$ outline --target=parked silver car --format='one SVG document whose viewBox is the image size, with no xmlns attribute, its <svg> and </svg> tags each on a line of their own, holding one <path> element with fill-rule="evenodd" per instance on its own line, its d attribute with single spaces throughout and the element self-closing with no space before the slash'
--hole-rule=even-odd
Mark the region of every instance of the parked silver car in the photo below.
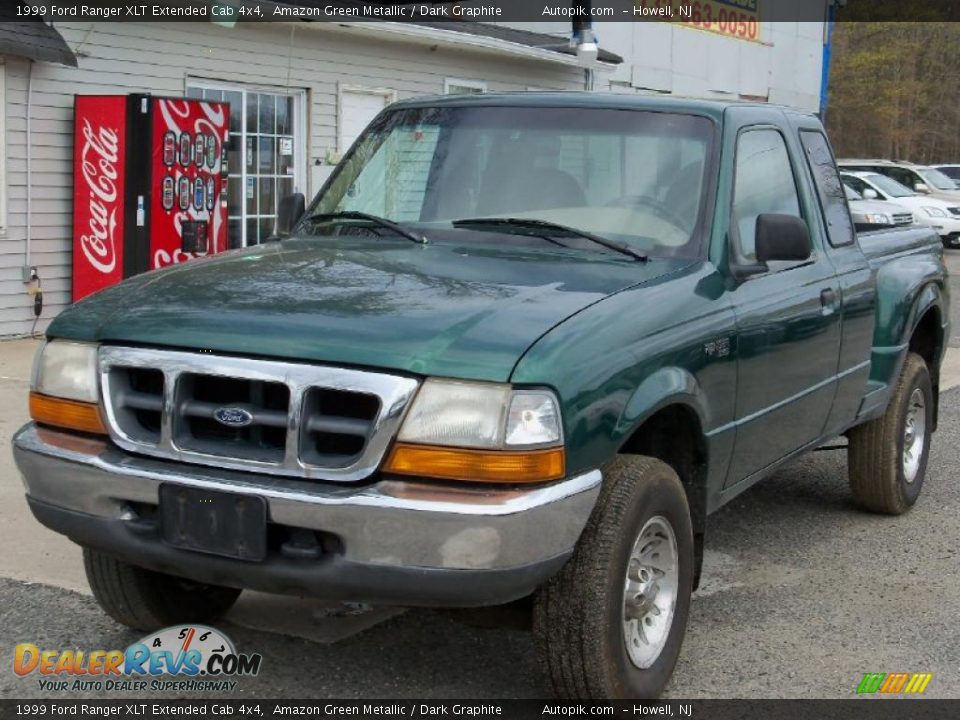
<svg viewBox="0 0 960 720">
<path fill-rule="evenodd" d="M 914 221 L 913 214 L 906 208 L 895 203 L 884 201 L 866 199 L 855 190 L 845 183 L 844 188 L 853 221 L 858 232 L 866 232 L 889 227 L 911 225 Z"/>
</svg>

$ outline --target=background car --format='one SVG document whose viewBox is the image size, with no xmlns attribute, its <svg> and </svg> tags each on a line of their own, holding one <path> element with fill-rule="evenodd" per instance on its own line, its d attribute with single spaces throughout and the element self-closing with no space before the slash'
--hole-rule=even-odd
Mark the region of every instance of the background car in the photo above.
<svg viewBox="0 0 960 720">
<path fill-rule="evenodd" d="M 916 223 L 933 227 L 939 234 L 945 247 L 960 247 L 960 208 L 938 198 L 920 194 L 903 185 L 883 174 L 872 172 L 841 170 L 841 181 L 859 193 L 864 199 L 892 201 L 912 212 Z"/>
<path fill-rule="evenodd" d="M 955 206 L 960 206 L 960 190 L 955 181 L 935 168 L 907 162 L 883 160 L 841 160 L 837 163 L 841 171 L 849 170 L 880 173 L 921 194 L 943 199 Z"/>
<path fill-rule="evenodd" d="M 855 190 L 848 185 L 844 184 L 844 188 L 853 221 L 858 232 L 866 232 L 890 227 L 911 225 L 914 221 L 913 214 L 905 207 L 889 202 L 878 200 L 866 200 Z"/>
<path fill-rule="evenodd" d="M 960 184 L 960 164 L 942 164 L 930 166 L 933 168 L 941 172 L 959 184 Z"/>
</svg>

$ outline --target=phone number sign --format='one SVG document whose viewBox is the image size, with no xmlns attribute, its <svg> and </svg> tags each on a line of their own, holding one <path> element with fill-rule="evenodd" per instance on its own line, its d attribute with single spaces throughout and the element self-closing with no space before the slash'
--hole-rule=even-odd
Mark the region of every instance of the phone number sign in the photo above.
<svg viewBox="0 0 960 720">
<path fill-rule="evenodd" d="M 679 23 L 685 26 L 718 34 L 746 41 L 761 42 L 760 31 L 760 0 L 634 0 L 634 6 L 646 10 L 650 17 Z"/>
</svg>

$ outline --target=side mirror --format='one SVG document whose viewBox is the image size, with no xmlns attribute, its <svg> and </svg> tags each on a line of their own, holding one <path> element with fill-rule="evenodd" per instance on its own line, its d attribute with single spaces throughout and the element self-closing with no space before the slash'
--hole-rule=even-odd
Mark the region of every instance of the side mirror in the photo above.
<svg viewBox="0 0 960 720">
<path fill-rule="evenodd" d="M 877 191 L 871 188 L 865 188 L 862 193 L 862 198 L 869 200 L 875 200 L 879 198 Z"/>
<path fill-rule="evenodd" d="M 930 193 L 930 189 L 925 183 L 921 182 L 917 182 L 914 186 L 915 191 L 919 193 L 928 194 Z"/>
<path fill-rule="evenodd" d="M 772 261 L 803 261 L 809 259 L 812 252 L 812 244 L 807 226 L 803 219 L 790 215 L 768 213 L 758 215 L 756 220 L 755 241 L 756 260 L 761 263 Z"/>
<path fill-rule="evenodd" d="M 275 238 L 278 239 L 289 236 L 292 230 L 305 212 L 305 196 L 301 193 L 294 193 L 281 199 L 278 204 L 278 211 L 275 234 Z"/>
</svg>

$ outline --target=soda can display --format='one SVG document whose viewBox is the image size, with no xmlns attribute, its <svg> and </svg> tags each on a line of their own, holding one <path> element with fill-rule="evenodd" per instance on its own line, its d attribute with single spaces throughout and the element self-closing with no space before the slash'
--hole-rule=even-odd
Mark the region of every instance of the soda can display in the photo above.
<svg viewBox="0 0 960 720">
<path fill-rule="evenodd" d="M 168 175 L 163 178 L 162 185 L 162 207 L 168 211 L 173 209 L 175 201 L 175 182 L 173 177 Z"/>
<path fill-rule="evenodd" d="M 180 136 L 180 146 L 179 151 L 180 155 L 179 159 L 182 166 L 186 167 L 190 165 L 193 157 L 193 147 L 192 138 L 189 133 L 184 132 Z"/>
<path fill-rule="evenodd" d="M 218 157 L 218 153 L 217 140 L 215 135 L 211 134 L 206 136 L 206 160 L 207 164 L 211 170 L 215 169 L 216 164 Z"/>
<path fill-rule="evenodd" d="M 194 145 L 194 163 L 198 168 L 203 167 L 204 162 L 206 137 L 203 133 L 198 133 L 195 138 Z"/>
<path fill-rule="evenodd" d="M 204 201 L 205 185 L 203 180 L 200 176 L 194 179 L 194 194 L 193 205 L 196 210 L 203 210 L 205 205 Z"/>
<path fill-rule="evenodd" d="M 190 207 L 191 186 L 190 179 L 185 176 L 181 176 L 178 181 L 178 186 L 179 206 L 181 210 L 186 210 Z"/>
<path fill-rule="evenodd" d="M 163 162 L 166 166 L 170 167 L 174 165 L 176 161 L 176 137 L 174 131 L 167 131 L 163 137 L 163 143 L 162 156 Z"/>
<path fill-rule="evenodd" d="M 209 211 L 213 211 L 215 206 L 216 196 L 216 183 L 215 179 L 212 175 L 207 177 L 206 186 L 206 209 Z"/>
</svg>

